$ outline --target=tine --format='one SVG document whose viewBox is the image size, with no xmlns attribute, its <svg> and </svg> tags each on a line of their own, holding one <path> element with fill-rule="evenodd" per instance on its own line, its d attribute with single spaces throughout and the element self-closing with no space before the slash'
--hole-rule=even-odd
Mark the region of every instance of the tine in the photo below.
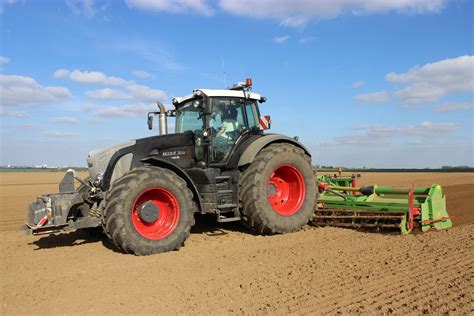
<svg viewBox="0 0 474 316">
<path fill-rule="evenodd" d="M 314 217 L 310 224 L 316 226 L 322 226 L 345 227 L 358 229 L 361 228 L 400 229 L 405 214 L 399 213 L 388 213 L 367 211 L 351 210 L 325 209 L 320 209 L 315 211 Z"/>
</svg>

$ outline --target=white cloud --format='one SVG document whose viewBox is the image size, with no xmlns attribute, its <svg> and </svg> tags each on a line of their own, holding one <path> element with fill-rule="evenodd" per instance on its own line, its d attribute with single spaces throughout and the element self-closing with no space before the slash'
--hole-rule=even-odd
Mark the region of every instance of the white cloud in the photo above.
<svg viewBox="0 0 474 316">
<path fill-rule="evenodd" d="M 440 112 L 452 112 L 459 111 L 470 110 L 474 109 L 474 103 L 472 102 L 467 102 L 463 103 L 449 103 L 441 104 L 434 107 L 435 111 Z"/>
<path fill-rule="evenodd" d="M 155 89 L 153 89 L 147 86 L 136 84 L 130 84 L 132 85 L 127 85 L 125 88 L 131 93 L 134 99 L 139 100 L 148 101 L 165 100 L 167 97 L 165 92 L 161 90 Z"/>
<path fill-rule="evenodd" d="M 219 7 L 223 10 L 233 14 L 258 18 L 269 18 L 278 19 L 283 26 L 302 27 L 309 21 L 313 19 L 327 19 L 334 18 L 340 15 L 345 14 L 363 15 L 385 13 L 393 11 L 400 13 L 413 14 L 436 13 L 440 11 L 443 7 L 445 0 L 339 0 L 335 1 L 331 0 L 295 0 L 291 1 L 279 0 L 219 0 Z"/>
<path fill-rule="evenodd" d="M 379 91 L 379 92 L 360 94 L 353 97 L 354 100 L 362 102 L 371 103 L 380 103 L 385 102 L 389 100 L 389 95 L 387 92 L 383 91 Z"/>
<path fill-rule="evenodd" d="M 154 78 L 155 76 L 155 75 L 146 71 L 141 70 L 137 70 L 132 72 L 132 74 L 136 77 L 144 79 Z"/>
<path fill-rule="evenodd" d="M 64 124 L 79 124 L 79 120 L 77 118 L 65 116 L 61 116 L 63 117 L 55 117 L 51 119 L 51 123 Z"/>
<path fill-rule="evenodd" d="M 306 36 L 308 37 L 303 37 L 298 40 L 299 43 L 302 44 L 308 44 L 312 42 L 317 38 L 312 36 Z"/>
<path fill-rule="evenodd" d="M 120 100 L 131 99 L 131 96 L 128 94 L 119 90 L 112 89 L 108 88 L 107 88 L 96 90 L 92 91 L 88 91 L 84 94 L 90 98 L 104 100 Z"/>
<path fill-rule="evenodd" d="M 85 71 L 73 70 L 70 74 L 70 79 L 76 82 L 84 84 L 92 84 L 115 85 L 126 85 L 127 81 L 121 78 L 116 77 L 108 76 L 101 72 L 93 71 Z"/>
<path fill-rule="evenodd" d="M 2 56 L 0 56 L 0 65 L 2 65 L 6 64 L 10 62 L 10 59 L 6 57 Z"/>
<path fill-rule="evenodd" d="M 306 24 L 308 22 L 309 18 L 305 16 L 286 16 L 288 17 L 284 17 L 280 18 L 281 20 L 280 24 L 283 26 L 298 28 L 303 28 Z"/>
<path fill-rule="evenodd" d="M 15 75 L 0 75 L 0 106 L 14 106 L 37 105 L 60 102 L 72 96 L 69 90 L 63 87 L 52 86 L 44 87 L 37 83 L 33 78 Z"/>
<path fill-rule="evenodd" d="M 138 101 L 149 101 L 164 100 L 168 97 L 165 92 L 161 90 L 151 88 L 147 86 L 138 84 L 133 81 L 130 81 L 117 77 L 108 76 L 102 72 L 90 71 L 83 71 L 75 70 L 70 73 L 71 80 L 84 84 L 96 84 L 118 86 L 125 88 L 130 94 L 129 95 L 117 90 L 107 89 L 86 92 L 86 95 L 92 98 L 101 99 L 134 99 Z"/>
<path fill-rule="evenodd" d="M 195 13 L 209 16 L 213 14 L 213 10 L 208 5 L 205 0 L 126 0 L 127 7 L 134 8 L 144 10 L 159 11 L 163 11 L 173 13 Z"/>
<path fill-rule="evenodd" d="M 57 69 L 53 74 L 53 78 L 59 79 L 68 77 L 70 75 L 70 71 L 66 69 Z"/>
<path fill-rule="evenodd" d="M 377 135 L 385 137 L 392 135 L 392 136 L 399 135 L 413 135 L 432 136 L 443 135 L 447 133 L 447 132 L 451 132 L 459 128 L 458 124 L 450 122 L 435 123 L 426 121 L 428 122 L 423 122 L 417 125 L 404 125 L 398 126 L 376 125 L 362 125 L 355 128 L 370 135 Z"/>
<path fill-rule="evenodd" d="M 81 134 L 78 132 L 67 132 L 52 130 L 44 132 L 44 136 L 45 135 L 49 137 L 73 137 L 78 136 Z"/>
<path fill-rule="evenodd" d="M 0 107 L 0 117 L 10 117 L 23 118 L 28 116 L 26 112 L 20 111 L 13 111 Z"/>
<path fill-rule="evenodd" d="M 101 10 L 105 10 L 108 4 L 109 3 L 104 1 L 90 0 L 65 0 L 65 2 L 69 9 L 75 14 L 79 15 L 83 15 L 90 18 L 96 15 L 97 12 Z M 100 1 L 100 4 L 96 3 Z"/>
<path fill-rule="evenodd" d="M 356 81 L 352 83 L 352 87 L 356 89 L 365 86 L 366 82 L 365 84 L 365 81 Z"/>
<path fill-rule="evenodd" d="M 88 119 L 88 122 L 92 124 L 101 124 L 105 123 L 105 120 L 97 117 L 92 117 Z"/>
<path fill-rule="evenodd" d="M 4 8 L 8 5 L 12 5 L 17 3 L 20 1 L 18 0 L 0 0 L 0 13 L 1 15 L 4 11 Z"/>
<path fill-rule="evenodd" d="M 283 44 L 287 42 L 289 40 L 290 36 L 286 35 L 285 36 L 281 36 L 275 37 L 272 39 L 273 42 L 277 44 Z"/>
<path fill-rule="evenodd" d="M 96 108 L 97 107 L 93 104 L 87 103 L 81 105 L 81 109 L 86 112 L 89 112 Z"/>
<path fill-rule="evenodd" d="M 95 118 L 122 117 L 135 117 L 142 116 L 146 113 L 152 111 L 156 111 L 156 106 L 152 104 L 139 103 L 135 104 L 128 104 L 120 106 L 111 106 L 103 108 L 95 112 L 94 115 Z"/>
<path fill-rule="evenodd" d="M 467 92 L 474 91 L 474 56 L 466 56 L 468 55 L 455 58 L 447 59 L 432 63 L 429 63 L 421 67 L 417 66 L 410 69 L 405 73 L 398 74 L 393 72 L 386 75 L 385 79 L 389 82 L 408 86 L 395 92 L 395 96 L 400 99 L 402 103 L 419 103 L 439 100 L 441 98 L 447 95 L 458 92 Z"/>
<path fill-rule="evenodd" d="M 380 125 L 382 124 L 364 125 L 358 126 L 354 128 L 354 132 L 349 135 L 337 136 L 325 141 L 320 145 L 329 145 L 333 146 L 346 145 L 376 145 L 389 144 L 396 140 L 403 139 L 405 138 L 408 142 L 413 142 L 413 137 L 421 137 L 421 141 L 428 139 L 443 137 L 459 129 L 459 125 L 455 123 L 449 122 L 433 123 L 435 122 L 424 122 L 414 125 Z"/>
<path fill-rule="evenodd" d="M 100 72 L 91 71 L 93 72 L 86 71 L 83 71 L 75 70 L 70 73 L 70 79 L 76 82 L 82 83 L 85 84 L 105 84 L 107 79 L 106 75 Z"/>
</svg>

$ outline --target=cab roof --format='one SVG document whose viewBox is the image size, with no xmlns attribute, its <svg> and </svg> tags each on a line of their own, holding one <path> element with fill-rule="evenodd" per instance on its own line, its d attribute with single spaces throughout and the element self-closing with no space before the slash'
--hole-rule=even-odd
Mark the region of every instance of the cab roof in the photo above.
<svg viewBox="0 0 474 316">
<path fill-rule="evenodd" d="M 195 89 L 192 94 L 187 95 L 182 97 L 177 97 L 173 98 L 173 104 L 177 105 L 192 99 L 202 94 L 208 97 L 228 97 L 243 98 L 247 98 L 259 101 L 262 101 L 263 97 L 259 94 L 242 90 L 220 89 L 214 90 L 216 89 Z"/>
</svg>

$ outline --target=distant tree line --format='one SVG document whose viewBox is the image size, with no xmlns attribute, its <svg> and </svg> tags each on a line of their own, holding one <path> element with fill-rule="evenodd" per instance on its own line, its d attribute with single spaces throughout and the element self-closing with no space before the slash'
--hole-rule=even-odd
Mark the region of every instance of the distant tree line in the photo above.
<svg viewBox="0 0 474 316">
<path fill-rule="evenodd" d="M 323 172 L 337 172 L 339 168 L 341 168 L 343 172 L 474 172 L 474 167 L 466 166 L 443 166 L 440 168 L 369 168 L 365 167 L 359 168 L 352 168 L 339 167 L 320 165 L 316 165 L 315 167 L 318 171 Z"/>
</svg>

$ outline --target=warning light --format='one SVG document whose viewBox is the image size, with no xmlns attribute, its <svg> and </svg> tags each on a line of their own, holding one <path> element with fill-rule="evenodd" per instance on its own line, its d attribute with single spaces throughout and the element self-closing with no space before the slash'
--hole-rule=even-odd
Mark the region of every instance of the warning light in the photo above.
<svg viewBox="0 0 474 316">
<path fill-rule="evenodd" d="M 250 78 L 246 78 L 246 85 L 247 87 L 251 87 L 252 85 L 252 79 Z"/>
</svg>

